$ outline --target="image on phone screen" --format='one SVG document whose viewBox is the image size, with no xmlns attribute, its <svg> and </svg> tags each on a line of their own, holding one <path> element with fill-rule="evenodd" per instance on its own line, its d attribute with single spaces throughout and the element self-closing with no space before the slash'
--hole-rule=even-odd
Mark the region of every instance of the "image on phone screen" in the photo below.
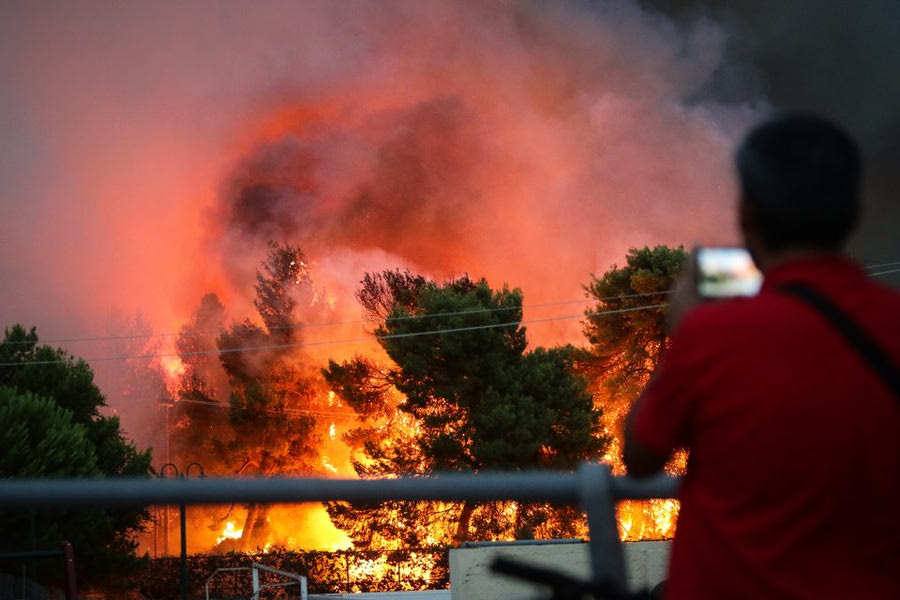
<svg viewBox="0 0 900 600">
<path fill-rule="evenodd" d="M 720 298 L 752 296 L 758 292 L 762 282 L 762 276 L 756 267 L 749 253 L 745 248 L 737 247 L 704 247 L 697 250 L 697 289 L 700 296 L 710 298 Z"/>
</svg>

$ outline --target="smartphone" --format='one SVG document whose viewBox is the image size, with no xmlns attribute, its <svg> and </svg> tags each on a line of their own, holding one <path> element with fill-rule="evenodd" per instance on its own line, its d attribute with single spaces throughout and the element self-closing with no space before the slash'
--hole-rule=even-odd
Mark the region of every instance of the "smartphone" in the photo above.
<svg viewBox="0 0 900 600">
<path fill-rule="evenodd" d="M 727 298 L 753 296 L 757 294 L 762 283 L 762 275 L 756 267 L 748 251 L 741 247 L 699 247 L 696 254 L 697 291 L 700 296 L 706 298 Z"/>
</svg>

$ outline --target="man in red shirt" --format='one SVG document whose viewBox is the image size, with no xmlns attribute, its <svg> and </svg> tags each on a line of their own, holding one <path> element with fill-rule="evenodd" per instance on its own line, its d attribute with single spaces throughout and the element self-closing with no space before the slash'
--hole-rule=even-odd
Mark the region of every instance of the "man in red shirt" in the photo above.
<svg viewBox="0 0 900 600">
<path fill-rule="evenodd" d="M 794 114 L 776 117 L 753 130 L 737 152 L 737 166 L 741 184 L 740 225 L 744 241 L 765 278 L 757 297 L 700 303 L 694 293 L 693 269 L 689 266 L 674 292 L 669 322 L 671 345 L 655 375 L 628 417 L 624 453 L 625 465 L 634 477 L 656 472 L 675 448 L 689 449 L 687 472 L 680 493 L 681 507 L 665 591 L 668 599 L 739 598 L 900 598 L 900 396 L 887 375 L 881 374 L 829 317 L 803 299 L 787 292 L 786 285 L 803 284 L 838 307 L 881 351 L 889 370 L 900 368 L 900 294 L 870 280 L 863 270 L 842 255 L 842 247 L 856 224 L 859 212 L 860 160 L 855 144 L 843 131 L 818 117 Z"/>
</svg>

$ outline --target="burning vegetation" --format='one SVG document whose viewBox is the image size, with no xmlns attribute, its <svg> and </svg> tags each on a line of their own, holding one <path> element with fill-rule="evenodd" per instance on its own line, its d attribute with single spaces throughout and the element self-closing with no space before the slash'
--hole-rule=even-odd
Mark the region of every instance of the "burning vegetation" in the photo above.
<svg viewBox="0 0 900 600">
<path fill-rule="evenodd" d="M 583 326 L 590 346 L 529 347 L 523 322 L 523 295 L 519 289 L 492 289 L 486 281 L 460 276 L 441 283 L 407 271 L 393 270 L 364 274 L 357 295 L 367 327 L 376 343 L 371 352 L 321 363 L 307 351 L 306 332 L 334 316 L 322 290 L 317 289 L 304 252 L 289 244 L 271 243 L 254 283 L 255 318 L 229 322 L 227 309 L 213 293 L 205 295 L 175 340 L 178 368 L 163 368 L 174 393 L 170 435 L 177 460 L 202 462 L 208 473 L 235 477 L 293 475 L 380 477 L 428 475 L 433 472 L 534 469 L 571 469 L 584 460 L 606 460 L 620 473 L 619 443 L 623 416 L 651 372 L 665 343 L 662 327 L 664 293 L 679 270 L 685 252 L 664 247 L 631 251 L 624 268 L 615 268 L 585 287 L 596 304 L 587 310 Z M 577 508 L 507 502 L 483 503 L 424 503 L 397 502 L 360 506 L 341 502 L 301 507 L 259 505 L 199 508 L 191 513 L 193 547 L 201 551 L 267 551 L 270 547 L 390 550 L 447 546 L 467 541 L 587 536 L 583 516 Z M 671 537 L 677 508 L 671 501 L 622 503 L 619 516 L 623 540 Z"/>
<path fill-rule="evenodd" d="M 78 112 L 55 142 L 72 156 L 69 177 L 29 177 L 44 198 L 69 198 L 75 180 L 91 200 L 46 210 L 54 227 L 35 239 L 63 239 L 69 228 L 103 244 L 71 243 L 78 253 L 56 253 L 33 272 L 58 275 L 74 306 L 96 308 L 98 288 L 104 290 L 103 305 L 148 306 L 148 315 L 113 321 L 97 315 L 116 339 L 97 356 L 154 357 L 97 363 L 98 380 L 132 436 L 155 448 L 156 464 L 200 462 L 208 474 L 238 476 L 308 475 L 346 477 L 422 475 L 441 470 L 569 468 L 581 460 L 607 460 L 618 473 L 621 420 L 664 349 L 659 308 L 601 316 L 594 312 L 660 305 L 682 255 L 665 247 L 634 251 L 623 267 L 591 280 L 632 245 L 676 244 L 716 231 L 725 242 L 735 231 L 730 221 L 728 148 L 759 111 L 753 104 L 720 102 L 712 84 L 724 60 L 722 32 L 705 19 L 677 25 L 629 0 L 602 3 L 474 2 L 302 3 L 210 16 L 180 5 L 177 19 L 164 7 L 121 12 L 114 27 L 79 10 L 51 21 L 36 13 L 22 31 L 41 30 L 39 54 L 22 72 L 65 88 L 49 88 L 43 113 L 56 116 L 65 102 Z M 367 548 L 376 551 L 454 543 L 467 539 L 584 536 L 583 519 L 575 508 L 512 504 L 397 503 L 380 506 L 218 506 L 188 510 L 190 552 L 295 548 Z M 626 540 L 670 536 L 675 512 L 670 502 L 623 504 L 619 520 Z M 161 555 L 177 520 L 159 515 L 151 548 Z M 153 56 L 160 73 L 134 68 L 135 55 Z M 104 86 L 120 83 L 128 90 L 97 103 Z M 141 120 L 122 112 L 136 89 Z M 133 195 L 134 211 L 120 211 L 122 189 Z M 80 217 L 94 207 L 105 216 L 95 225 Z M 120 54 L 109 52 L 122 38 L 134 42 Z M 134 244 L 167 233 L 164 244 Z M 78 77 L 57 70 L 81 64 Z M 175 336 L 154 335 L 150 321 Z M 132 35 L 152 23 L 152 36 Z M 77 53 L 85 38 L 97 44 Z M 139 224 L 117 219 L 138 214 Z"/>
</svg>

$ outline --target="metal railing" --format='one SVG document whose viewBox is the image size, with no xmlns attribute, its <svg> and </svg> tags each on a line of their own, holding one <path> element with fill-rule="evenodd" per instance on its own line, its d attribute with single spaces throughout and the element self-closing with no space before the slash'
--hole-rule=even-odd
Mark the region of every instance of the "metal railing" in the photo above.
<svg viewBox="0 0 900 600">
<path fill-rule="evenodd" d="M 307 578 L 304 576 L 273 568 L 254 562 L 248 567 L 229 567 L 216 569 L 204 582 L 205 600 L 210 600 L 210 586 L 220 573 L 226 572 L 247 571 L 251 572 L 251 585 L 252 591 L 251 600 L 260 600 L 260 594 L 263 589 L 281 588 L 292 586 L 299 586 L 299 600 L 308 600 L 308 593 Z M 288 582 L 268 583 L 260 583 L 260 571 L 288 579 Z"/>
<path fill-rule="evenodd" d="M 9 559 L 62 558 L 64 563 L 64 595 L 66 600 L 77 600 L 78 596 L 76 579 L 74 551 L 71 543 L 67 541 L 62 541 L 60 550 L 36 551 L 6 552 L 0 552 L 0 560 Z M 27 596 L 23 591 L 22 596 Z M 23 586 L 25 581 L 23 577 Z"/>
<path fill-rule="evenodd" d="M 162 505 L 166 504 L 277 503 L 340 501 L 373 503 L 394 500 L 417 501 L 487 501 L 506 500 L 560 504 L 579 504 L 586 511 L 590 541 L 590 560 L 593 581 L 624 591 L 627 580 L 623 549 L 619 539 L 615 513 L 615 502 L 626 499 L 670 498 L 676 496 L 679 478 L 664 476 L 642 479 L 612 476 L 607 466 L 602 464 L 584 464 L 574 473 L 538 471 L 510 473 L 459 473 L 389 479 L 251 478 L 233 479 L 219 478 L 166 480 L 136 479 L 57 479 L 5 480 L 0 487 L 0 507 Z"/>
</svg>

